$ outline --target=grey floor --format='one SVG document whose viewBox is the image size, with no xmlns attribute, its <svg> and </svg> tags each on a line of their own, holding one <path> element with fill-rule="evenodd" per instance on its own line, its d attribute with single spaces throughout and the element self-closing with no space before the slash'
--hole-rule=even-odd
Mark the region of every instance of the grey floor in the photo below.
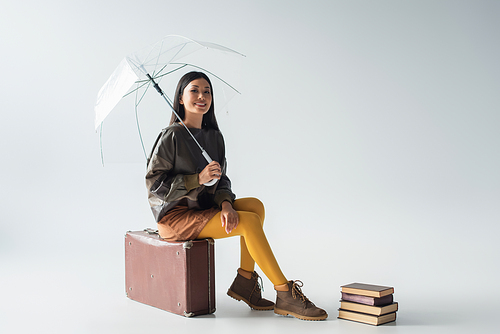
<svg viewBox="0 0 500 334">
<path fill-rule="evenodd" d="M 0 333 L 162 333 L 174 329 L 186 332 L 223 333 L 252 333 L 259 332 L 300 333 L 312 331 L 319 333 L 494 333 L 499 331 L 496 319 L 498 307 L 494 300 L 488 301 L 488 295 L 472 297 L 464 291 L 455 294 L 445 290 L 441 295 L 432 289 L 426 292 L 404 288 L 407 285 L 396 286 L 395 296 L 400 305 L 397 322 L 377 327 L 336 319 L 339 295 L 338 286 L 341 278 L 332 277 L 333 286 L 324 289 L 315 282 L 322 281 L 306 273 L 301 277 L 305 279 L 304 291 L 314 302 L 328 311 L 329 319 L 321 322 L 308 322 L 276 315 L 272 312 L 252 311 L 244 304 L 226 296 L 225 292 L 233 277 L 233 272 L 224 266 L 228 261 L 223 251 L 233 248 L 229 241 L 218 246 L 219 252 L 217 259 L 217 309 L 216 314 L 191 318 L 181 317 L 128 299 L 124 292 L 123 254 L 121 248 L 91 257 L 78 257 L 62 254 L 50 256 L 46 254 L 1 258 L 0 280 L 2 287 L 0 302 Z M 265 279 L 264 297 L 274 298 L 271 283 Z"/>
</svg>

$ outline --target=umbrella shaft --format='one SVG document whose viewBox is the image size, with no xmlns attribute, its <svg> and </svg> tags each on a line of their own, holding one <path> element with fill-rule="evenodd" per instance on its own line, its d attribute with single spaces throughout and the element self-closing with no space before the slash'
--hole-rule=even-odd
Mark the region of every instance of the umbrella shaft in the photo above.
<svg viewBox="0 0 500 334">
<path fill-rule="evenodd" d="M 154 87 L 161 96 L 164 96 L 164 94 L 162 90 L 156 82 L 150 75 L 151 74 L 147 73 L 147 77 L 150 79 L 153 84 Z"/>
<path fill-rule="evenodd" d="M 146 74 L 153 84 L 154 87 L 158 92 L 164 99 L 168 104 L 170 107 L 172 111 L 182 124 L 193 139 L 202 152 L 202 154 L 209 164 L 212 160 L 203 148 L 198 142 L 194 136 L 184 123 L 177 113 L 174 109 L 170 102 L 166 97 L 164 93 L 155 80 L 151 77 L 149 73 Z"/>
</svg>

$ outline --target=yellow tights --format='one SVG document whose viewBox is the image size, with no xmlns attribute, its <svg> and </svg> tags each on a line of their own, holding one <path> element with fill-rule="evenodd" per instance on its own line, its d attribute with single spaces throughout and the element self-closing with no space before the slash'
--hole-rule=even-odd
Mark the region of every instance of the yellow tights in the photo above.
<svg viewBox="0 0 500 334">
<path fill-rule="evenodd" d="M 238 225 L 231 233 L 227 234 L 221 222 L 220 213 L 215 215 L 207 224 L 197 237 L 200 239 L 207 238 L 220 239 L 235 236 L 240 236 L 241 258 L 241 269 L 250 272 L 254 272 L 255 262 L 274 285 L 279 285 L 286 284 L 287 280 L 283 274 L 276 260 L 263 230 L 263 224 L 265 216 L 265 212 L 264 207 L 260 200 L 253 198 L 244 198 L 236 200 L 233 204 L 233 208 L 238 212 L 239 220 Z"/>
</svg>

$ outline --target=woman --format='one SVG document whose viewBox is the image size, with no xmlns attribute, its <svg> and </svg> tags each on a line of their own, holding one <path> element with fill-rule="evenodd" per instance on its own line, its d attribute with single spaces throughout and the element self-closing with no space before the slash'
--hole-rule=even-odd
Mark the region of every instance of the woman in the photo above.
<svg viewBox="0 0 500 334">
<path fill-rule="evenodd" d="M 173 113 L 170 126 L 163 130 L 149 160 L 146 181 L 151 208 L 156 219 L 160 236 L 169 241 L 179 241 L 208 238 L 218 239 L 233 236 L 240 236 L 241 250 L 241 264 L 234 281 L 227 294 L 237 300 L 242 300 L 252 308 L 258 310 L 272 310 L 281 315 L 291 315 L 304 320 L 323 320 L 327 318 L 327 313 L 313 304 L 301 291 L 302 281 L 288 281 L 282 273 L 270 247 L 262 227 L 265 213 L 263 204 L 257 199 L 253 198 L 236 199 L 231 189 L 231 183 L 225 173 L 226 167 L 224 140 L 216 122 L 212 86 L 208 77 L 200 72 L 190 72 L 180 79 L 174 97 L 174 109 L 201 145 L 214 160 L 207 165 L 198 147 Z M 277 293 L 276 303 L 262 298 L 257 273 L 253 270 L 256 262 L 273 284 Z M 203 185 L 214 179 L 218 181 L 213 187 Z"/>
</svg>

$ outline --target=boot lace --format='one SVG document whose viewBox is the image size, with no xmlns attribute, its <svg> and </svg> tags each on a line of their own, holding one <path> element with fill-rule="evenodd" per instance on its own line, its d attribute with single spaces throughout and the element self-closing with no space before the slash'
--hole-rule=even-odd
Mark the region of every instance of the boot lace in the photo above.
<svg viewBox="0 0 500 334">
<path fill-rule="evenodd" d="M 264 291 L 263 282 L 261 277 L 254 271 L 252 274 L 252 280 L 256 281 L 255 282 L 254 291 Z"/>
<path fill-rule="evenodd" d="M 301 289 L 302 285 L 303 287 L 303 282 L 299 280 L 295 280 L 294 282 L 293 280 L 292 291 L 292 297 L 295 299 L 299 298 L 301 301 L 301 302 L 305 304 L 309 303 L 313 304 L 312 303 L 303 293 Z"/>
<path fill-rule="evenodd" d="M 260 276 L 256 276 L 258 277 L 257 286 L 258 284 L 258 290 L 260 290 L 264 291 L 264 288 L 262 278 Z"/>
<path fill-rule="evenodd" d="M 259 297 L 260 300 L 261 296 L 261 291 L 264 291 L 262 278 L 254 271 L 252 275 L 252 280 L 256 281 L 255 282 L 254 287 L 250 295 L 250 298 L 255 292 Z"/>
</svg>

